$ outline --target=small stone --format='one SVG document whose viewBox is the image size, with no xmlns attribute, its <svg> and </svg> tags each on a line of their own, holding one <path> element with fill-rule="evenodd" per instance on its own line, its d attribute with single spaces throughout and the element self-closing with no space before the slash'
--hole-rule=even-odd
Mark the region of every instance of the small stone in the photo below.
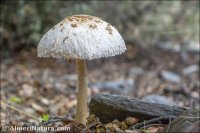
<svg viewBox="0 0 200 133">
<path fill-rule="evenodd" d="M 146 73 L 141 67 L 132 67 L 129 71 L 129 76 L 131 77 L 137 75 L 142 75 Z"/>
<path fill-rule="evenodd" d="M 197 92 L 193 92 L 195 91 L 191 92 L 191 96 L 194 98 L 197 98 L 198 99 L 199 97 L 199 93 Z"/>
<path fill-rule="evenodd" d="M 186 43 L 183 47 L 183 49 L 186 51 L 197 53 L 199 53 L 200 51 L 200 47 L 199 42 L 195 41 L 190 41 L 192 42 Z"/>
<path fill-rule="evenodd" d="M 183 75 L 188 75 L 199 71 L 199 66 L 197 65 L 192 65 L 188 67 L 187 67 L 182 70 Z"/>
<path fill-rule="evenodd" d="M 35 113 L 35 110 L 31 108 L 24 108 L 23 110 L 28 113 L 33 114 Z"/>
<path fill-rule="evenodd" d="M 121 80 L 111 81 L 101 82 L 89 84 L 89 88 L 94 89 L 92 88 L 97 88 L 99 90 L 104 90 L 117 94 L 123 94 L 127 95 L 129 92 L 133 90 L 134 86 L 134 80 L 132 79 L 127 79 L 125 80 Z"/>
<path fill-rule="evenodd" d="M 32 88 L 34 87 L 27 84 L 23 84 L 22 86 L 22 90 L 20 91 L 20 95 L 25 96 L 23 97 L 29 98 L 33 96 L 33 93 L 35 88 Z"/>
<path fill-rule="evenodd" d="M 162 78 L 168 81 L 175 83 L 180 83 L 181 79 L 179 75 L 175 74 L 174 72 L 166 71 L 161 71 L 161 74 Z"/>
<path fill-rule="evenodd" d="M 179 52 L 181 50 L 181 46 L 180 45 L 175 43 L 176 44 L 169 42 L 158 42 L 156 45 L 157 47 L 162 49 L 171 50 L 177 52 Z"/>
<path fill-rule="evenodd" d="M 77 75 L 75 74 L 68 74 L 70 75 L 63 76 L 62 79 L 63 80 L 76 81 L 77 81 Z"/>
<path fill-rule="evenodd" d="M 169 105 L 171 106 L 176 104 L 171 100 L 168 98 L 164 96 L 158 95 L 149 95 L 145 97 L 141 100 L 143 101 L 151 103 L 155 103 Z"/>
<path fill-rule="evenodd" d="M 41 102 L 46 105 L 49 105 L 49 100 L 45 98 L 41 98 Z"/>
</svg>

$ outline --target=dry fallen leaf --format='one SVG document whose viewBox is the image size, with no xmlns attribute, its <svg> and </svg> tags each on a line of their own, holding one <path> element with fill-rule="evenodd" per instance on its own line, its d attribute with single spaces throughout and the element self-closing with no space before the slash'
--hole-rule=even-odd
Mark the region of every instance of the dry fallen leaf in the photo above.
<svg viewBox="0 0 200 133">
<path fill-rule="evenodd" d="M 125 120 L 126 124 L 130 126 L 131 125 L 133 125 L 139 121 L 139 119 L 132 117 L 127 117 Z"/>
<path fill-rule="evenodd" d="M 152 126 L 147 129 L 150 133 L 155 133 L 162 130 L 164 127 L 165 126 Z"/>
<path fill-rule="evenodd" d="M 46 112 L 44 108 L 39 105 L 35 103 L 32 103 L 31 105 L 37 112 L 41 113 L 45 113 Z"/>
</svg>

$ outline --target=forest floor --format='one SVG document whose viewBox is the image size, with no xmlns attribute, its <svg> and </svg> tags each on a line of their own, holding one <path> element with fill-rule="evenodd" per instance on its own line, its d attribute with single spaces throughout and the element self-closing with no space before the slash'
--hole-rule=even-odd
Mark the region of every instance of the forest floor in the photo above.
<svg viewBox="0 0 200 133">
<path fill-rule="evenodd" d="M 199 53 L 176 52 L 168 51 L 156 48 L 147 49 L 139 47 L 133 47 L 132 45 L 128 45 L 128 51 L 124 54 L 118 56 L 94 60 L 87 61 L 89 84 L 89 100 L 92 95 L 99 93 L 105 93 L 126 95 L 133 98 L 142 99 L 149 95 L 156 95 L 163 96 L 170 100 L 172 104 L 182 107 L 194 107 L 199 108 L 199 90 L 200 86 L 199 79 Z M 28 51 L 22 51 L 15 56 L 11 58 L 2 59 L 1 66 L 1 101 L 2 101 L 23 111 L 29 113 L 38 118 L 44 117 L 44 114 L 48 115 L 53 114 L 60 116 L 68 115 L 74 118 L 76 99 L 76 84 L 77 78 L 75 61 L 70 62 L 62 59 L 37 58 L 37 54 L 35 49 Z M 22 125 L 26 122 L 38 122 L 22 113 L 16 111 L 5 106 L 1 106 L 1 120 L 5 120 L 7 122 L 11 122 L 17 125 Z"/>
</svg>

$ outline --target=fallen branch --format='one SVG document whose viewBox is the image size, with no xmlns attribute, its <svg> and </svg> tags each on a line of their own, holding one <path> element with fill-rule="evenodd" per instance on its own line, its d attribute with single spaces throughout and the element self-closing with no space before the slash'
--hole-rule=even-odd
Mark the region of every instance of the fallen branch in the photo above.
<svg viewBox="0 0 200 133">
<path fill-rule="evenodd" d="M 145 127 L 145 128 L 149 126 L 149 125 L 158 124 L 167 124 L 171 122 L 175 117 L 158 117 L 160 118 L 155 118 L 141 122 L 134 125 L 129 128 L 130 129 L 139 129 Z"/>
<path fill-rule="evenodd" d="M 183 108 L 175 106 L 170 106 L 162 104 L 151 103 L 145 102 L 135 99 L 128 98 L 124 96 L 116 95 L 101 94 L 97 94 L 91 98 L 89 105 L 90 114 L 93 114 L 100 119 L 101 122 L 109 122 L 115 119 L 122 120 L 129 116 L 138 118 L 141 120 L 148 120 L 153 118 L 164 117 L 169 117 L 174 118 L 180 115 L 181 113 L 186 112 L 192 110 L 188 108 Z"/>
</svg>

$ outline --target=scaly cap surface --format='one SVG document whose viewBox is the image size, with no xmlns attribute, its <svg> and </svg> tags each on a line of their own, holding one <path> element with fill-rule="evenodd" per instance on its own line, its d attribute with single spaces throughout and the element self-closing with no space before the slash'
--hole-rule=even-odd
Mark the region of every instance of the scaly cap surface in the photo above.
<svg viewBox="0 0 200 133">
<path fill-rule="evenodd" d="M 123 39 L 115 27 L 114 27 L 110 24 L 97 17 L 86 15 L 73 15 L 75 16 L 70 16 L 66 18 L 49 30 L 42 38 L 39 43 L 38 48 L 37 46 L 38 57 L 50 57 L 57 58 L 80 59 L 90 59 L 88 60 L 111 56 L 117 55 L 123 53 L 126 49 L 126 47 Z"/>
</svg>

